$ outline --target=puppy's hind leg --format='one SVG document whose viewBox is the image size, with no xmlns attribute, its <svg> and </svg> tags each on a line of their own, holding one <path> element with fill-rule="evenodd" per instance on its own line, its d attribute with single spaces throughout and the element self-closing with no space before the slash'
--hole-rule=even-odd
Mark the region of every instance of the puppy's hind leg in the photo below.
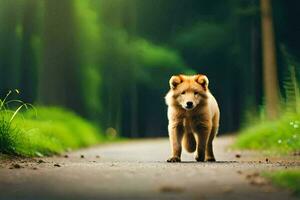
<svg viewBox="0 0 300 200">
<path fill-rule="evenodd" d="M 217 135 L 219 127 L 219 116 L 220 116 L 219 112 L 213 117 L 212 122 L 212 128 L 209 136 L 206 152 L 206 161 L 214 162 L 216 161 L 213 150 L 213 141 L 215 136 Z"/>
<path fill-rule="evenodd" d="M 213 162 L 217 161 L 215 159 L 215 158 L 213 150 L 213 140 L 216 134 L 217 134 L 218 128 L 219 127 L 212 127 L 208 140 L 206 152 L 206 161 Z"/>
<path fill-rule="evenodd" d="M 191 153 L 194 152 L 195 152 L 196 148 L 196 142 L 195 137 L 192 131 L 190 123 L 189 124 L 186 120 L 185 127 L 185 134 L 184 132 L 182 143 L 187 152 Z"/>
</svg>

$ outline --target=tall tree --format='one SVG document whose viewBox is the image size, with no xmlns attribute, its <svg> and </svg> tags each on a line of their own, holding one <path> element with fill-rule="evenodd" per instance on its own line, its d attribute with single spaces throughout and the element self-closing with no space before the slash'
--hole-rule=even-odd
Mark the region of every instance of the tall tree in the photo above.
<svg viewBox="0 0 300 200">
<path fill-rule="evenodd" d="M 0 9 L 0 99 L 9 91 L 7 90 L 13 89 L 18 87 L 19 75 L 18 67 L 19 61 L 19 50 L 20 34 L 21 30 L 19 25 L 19 21 L 20 17 L 19 13 L 21 13 L 20 5 L 20 1 L 16 0 L 17 1 L 2 0 L 4 1 L 0 1 L 1 4 Z"/>
<path fill-rule="evenodd" d="M 21 92 L 22 100 L 26 102 L 32 102 L 36 100 L 37 84 L 37 59 L 36 44 L 39 38 L 38 35 L 38 25 L 37 21 L 38 15 L 38 2 L 35 0 L 27 0 L 24 6 L 24 12 L 22 20 L 22 39 L 21 46 L 20 79 L 20 87 Z"/>
<path fill-rule="evenodd" d="M 279 109 L 279 92 L 277 72 L 276 51 L 275 46 L 274 29 L 273 24 L 272 9 L 271 0 L 261 0 L 261 14 L 262 36 L 263 58 L 263 74 L 264 84 L 265 100 L 267 115 L 269 119 L 276 119 L 278 115 Z"/>
<path fill-rule="evenodd" d="M 80 65 L 76 40 L 77 33 L 76 20 L 76 15 L 73 0 L 45 0 L 44 35 L 43 63 L 41 67 L 39 81 L 40 82 L 39 93 L 41 102 L 48 105 L 58 105 L 70 108 L 80 113 L 84 114 L 84 107 L 82 93 L 82 86 L 80 76 Z"/>
</svg>

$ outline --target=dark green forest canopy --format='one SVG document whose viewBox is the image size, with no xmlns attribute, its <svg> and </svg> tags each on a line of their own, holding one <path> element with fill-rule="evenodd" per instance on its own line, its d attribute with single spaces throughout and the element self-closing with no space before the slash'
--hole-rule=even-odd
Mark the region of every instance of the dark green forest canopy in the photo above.
<svg viewBox="0 0 300 200">
<path fill-rule="evenodd" d="M 164 101 L 164 96 L 168 90 L 168 81 L 171 75 L 181 73 L 202 73 L 207 75 L 210 80 L 210 89 L 217 99 L 221 110 L 221 132 L 228 132 L 238 130 L 247 115 L 257 115 L 263 99 L 262 82 L 261 34 L 259 4 L 259 0 L 243 0 L 215 1 L 193 0 L 186 1 L 178 0 L 162 0 L 158 1 L 140 0 L 0 0 L 0 93 L 2 98 L 9 89 L 19 88 L 21 92 L 21 99 L 27 102 L 46 105 L 56 105 L 70 108 L 97 124 L 104 130 L 111 127 L 124 136 L 166 136 L 167 129 L 166 107 Z M 274 1 L 273 9 L 276 39 L 279 79 L 281 84 L 288 71 L 288 65 L 295 65 L 299 76 L 299 67 L 298 62 L 300 45 L 299 30 L 299 13 L 300 5 L 298 1 L 286 0 L 288 1 Z"/>
</svg>

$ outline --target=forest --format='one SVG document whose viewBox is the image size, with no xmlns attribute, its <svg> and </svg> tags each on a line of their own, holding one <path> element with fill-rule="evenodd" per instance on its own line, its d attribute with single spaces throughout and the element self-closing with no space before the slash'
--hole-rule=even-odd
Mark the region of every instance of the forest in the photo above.
<svg viewBox="0 0 300 200">
<path fill-rule="evenodd" d="M 217 1 L 191 0 L 187 1 L 173 0 L 152 1 L 148 0 L 33 0 L 0 0 L 0 94 L 1 100 L 11 90 L 17 89 L 20 94 L 11 97 L 36 106 L 58 106 L 71 110 L 90 121 L 106 133 L 129 137 L 150 137 L 167 136 L 167 121 L 164 97 L 169 89 L 168 81 L 172 74 L 206 74 L 210 81 L 210 89 L 218 101 L 221 112 L 220 133 L 235 132 L 257 118 L 265 118 L 270 103 L 266 95 L 263 69 L 265 55 L 263 50 L 266 40 L 263 36 L 260 1 L 256 0 L 240 0 Z M 287 85 L 295 85 L 300 72 L 299 68 L 300 30 L 298 17 L 300 2 L 289 0 L 272 2 L 272 7 L 274 42 L 272 49 L 273 53 L 273 74 L 269 74 L 275 84 L 275 90 L 268 90 L 277 93 L 281 106 L 290 98 L 286 90 Z"/>
<path fill-rule="evenodd" d="M 292 0 L 114 0 L 0 0 L 0 189 L 0 199 L 167 199 L 294 199 L 295 195 L 300 197 L 300 1 Z M 200 91 L 181 91 L 181 96 L 186 92 L 188 97 L 198 98 L 197 107 L 194 111 L 188 110 L 190 100 L 184 103 L 187 109 L 168 118 L 186 117 L 183 123 L 170 119 L 169 138 L 168 131 L 167 106 L 164 98 L 170 88 L 179 84 L 178 79 L 168 84 L 171 76 L 180 74 L 192 75 L 203 74 L 209 77 L 200 76 L 191 83 L 204 89 Z M 208 88 L 218 102 L 217 106 L 209 95 L 210 112 L 204 111 L 206 101 L 198 100 L 206 96 Z M 219 134 L 215 135 L 218 129 L 218 106 L 220 110 Z M 189 116 L 194 124 L 189 127 Z"/>
</svg>

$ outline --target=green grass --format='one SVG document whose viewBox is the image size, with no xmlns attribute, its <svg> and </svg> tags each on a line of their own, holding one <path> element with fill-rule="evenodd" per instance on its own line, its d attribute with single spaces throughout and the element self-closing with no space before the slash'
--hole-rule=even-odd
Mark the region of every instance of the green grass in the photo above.
<svg viewBox="0 0 300 200">
<path fill-rule="evenodd" d="M 279 119 L 275 121 L 267 121 L 254 124 L 248 128 L 241 131 L 237 138 L 236 142 L 233 147 L 243 149 L 262 150 L 270 152 L 286 154 L 295 151 L 299 151 L 300 147 L 300 114 L 286 114 Z"/>
<path fill-rule="evenodd" d="M 248 120 L 248 127 L 240 132 L 234 145 L 233 146 L 234 148 L 245 149 L 259 150 L 269 154 L 289 154 L 300 151 L 300 89 L 298 85 L 295 66 L 290 66 L 290 76 L 287 77 L 284 83 L 285 95 L 285 101 L 281 103 L 283 113 L 278 120 L 272 121 L 259 120 L 254 123 Z M 264 176 L 270 179 L 275 184 L 281 187 L 289 188 L 293 191 L 300 197 L 300 169 L 293 170 L 291 170 L 268 172 L 264 172 Z M 263 119 L 263 115 L 259 117 Z M 264 112 L 260 113 L 264 114 Z"/>
<path fill-rule="evenodd" d="M 252 126 L 244 130 L 239 134 L 233 148 L 246 149 L 259 150 L 264 152 L 268 154 L 289 154 L 296 151 L 300 150 L 300 114 L 285 114 L 279 119 L 275 121 L 270 121 L 260 122 L 256 124 L 252 124 Z M 300 168 L 295 170 L 290 170 L 269 172 L 265 172 L 263 175 L 269 179 L 275 184 L 281 187 L 287 188 L 293 191 L 300 197 Z"/>
<path fill-rule="evenodd" d="M 61 108 L 54 108 L 38 107 L 35 109 L 29 109 L 21 113 L 20 112 L 13 116 L 15 112 L 10 112 L 6 109 L 0 110 L 0 153 L 27 156 L 40 156 L 61 153 L 67 150 L 90 146 L 100 142 L 104 142 L 107 138 L 102 135 L 93 125 L 77 115 L 71 112 Z"/>
<path fill-rule="evenodd" d="M 300 196 L 300 171 L 299 169 L 297 170 L 290 170 L 271 172 L 265 173 L 264 176 L 270 179 L 275 184 L 281 187 L 287 188 L 293 191 L 299 198 Z"/>
</svg>

